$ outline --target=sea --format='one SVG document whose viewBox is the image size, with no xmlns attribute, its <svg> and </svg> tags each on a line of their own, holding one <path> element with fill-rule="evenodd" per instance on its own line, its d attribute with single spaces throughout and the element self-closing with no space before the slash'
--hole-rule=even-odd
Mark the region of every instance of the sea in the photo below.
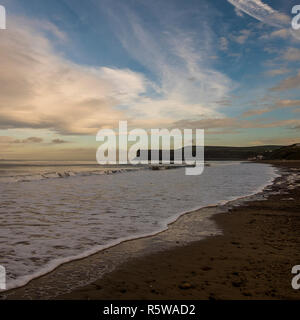
<svg viewBox="0 0 300 320">
<path fill-rule="evenodd" d="M 200 176 L 185 176 L 185 168 L 177 168 L 170 170 L 153 170 L 148 166 L 101 166 L 93 162 L 55 161 L 0 161 L 0 265 L 5 266 L 7 279 L 7 289 L 15 288 L 24 285 L 33 279 L 51 271 L 63 263 L 85 257 L 127 240 L 152 235 L 167 229 L 169 224 L 185 213 L 208 206 L 220 204 L 257 193 L 271 183 L 277 175 L 275 168 L 267 164 L 227 161 L 209 162 Z"/>
</svg>

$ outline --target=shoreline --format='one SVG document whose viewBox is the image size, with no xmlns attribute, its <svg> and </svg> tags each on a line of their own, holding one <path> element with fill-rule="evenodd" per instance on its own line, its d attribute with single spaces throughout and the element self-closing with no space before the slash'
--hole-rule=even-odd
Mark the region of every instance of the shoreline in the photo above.
<svg viewBox="0 0 300 320">
<path fill-rule="evenodd" d="M 128 239 L 120 243 L 114 245 L 85 257 L 65 263 L 57 267 L 53 271 L 32 280 L 25 286 L 9 290 L 0 294 L 0 298 L 15 299 L 24 299 L 29 298 L 40 299 L 55 298 L 58 296 L 52 292 L 48 297 L 41 288 L 44 280 L 48 278 L 51 274 L 55 277 L 60 274 L 59 269 L 66 269 L 67 266 L 75 268 L 74 265 L 83 263 L 87 266 L 95 256 L 106 253 L 106 258 L 109 256 L 111 251 L 117 251 L 115 258 L 111 266 L 99 277 L 95 279 L 94 285 L 111 274 L 115 272 L 131 261 L 143 259 L 156 254 L 163 254 L 171 250 L 178 250 L 184 246 L 192 246 L 194 243 L 201 242 L 217 237 L 223 234 L 221 230 L 217 227 L 218 223 L 218 217 L 220 213 L 224 213 L 231 210 L 231 206 L 236 206 L 240 207 L 247 206 L 247 202 L 257 195 L 262 194 L 264 189 L 273 186 L 274 180 L 278 179 L 278 174 L 262 188 L 257 193 L 231 200 L 225 201 L 225 203 L 210 206 L 182 213 L 176 217 L 176 219 L 167 224 L 166 229 L 159 231 L 152 235 L 146 235 L 143 237 L 139 237 L 132 239 Z M 193 237 L 186 239 L 186 232 L 191 230 L 184 230 L 182 239 L 173 244 L 163 245 L 164 242 L 174 241 L 176 239 L 170 240 L 170 234 L 174 232 L 173 228 L 178 229 L 177 223 L 180 228 L 187 223 L 188 218 L 192 216 L 189 222 L 193 224 L 196 215 L 200 216 L 198 212 L 202 212 L 200 224 L 206 219 L 205 223 L 209 226 L 207 232 L 198 235 L 198 239 Z M 79 286 L 79 289 L 71 289 L 71 293 L 59 296 L 59 298 L 65 298 L 69 299 L 76 298 L 77 293 L 82 291 L 92 285 Z M 130 253 L 127 258 L 119 259 L 122 251 L 122 247 Z M 143 253 L 138 250 L 132 250 L 137 243 L 145 249 Z M 39 288 L 40 292 L 32 296 L 32 290 Z M 181 222 L 181 227 L 178 220 L 186 220 Z M 159 249 L 154 247 L 159 244 Z M 66 271 L 67 270 L 62 270 L 62 274 Z M 119 250 L 114 250 L 120 246 Z M 95 261 L 91 263 L 97 265 Z M 114 270 L 115 266 L 116 263 L 116 270 Z M 117 298 L 113 296 L 110 298 Z M 205 211 L 211 211 L 206 213 Z M 100 258 L 103 260 L 103 256 Z"/>
<path fill-rule="evenodd" d="M 278 175 L 270 166 L 270 172 L 272 169 L 272 177 L 270 177 L 266 183 L 260 186 L 254 191 L 247 195 L 239 196 L 234 196 L 228 199 L 209 204 L 203 204 L 200 206 L 193 207 L 175 214 L 158 224 L 158 228 L 152 232 L 142 234 L 126 236 L 126 237 L 116 239 L 108 243 L 102 245 L 98 245 L 86 250 L 81 253 L 71 256 L 55 259 L 46 264 L 40 269 L 29 275 L 23 276 L 13 281 L 9 285 L 7 290 L 0 292 L 0 300 L 3 295 L 10 294 L 11 291 L 27 286 L 30 282 L 45 276 L 48 274 L 53 272 L 62 265 L 85 259 L 102 251 L 107 250 L 128 241 L 137 241 L 140 239 L 156 236 L 165 231 L 174 223 L 183 216 L 197 211 L 212 207 L 220 207 L 234 201 L 238 201 L 244 199 L 261 192 L 265 188 L 273 182 Z M 128 171 L 135 171 L 141 169 L 131 169 Z M 210 164 L 206 162 L 205 166 L 210 166 Z M 237 161 L 246 163 L 249 161 Z M 120 169 L 119 173 L 125 169 Z M 146 169 L 150 171 L 150 168 Z"/>
<path fill-rule="evenodd" d="M 300 162 L 271 163 L 290 172 L 298 173 L 295 181 L 290 184 L 288 179 L 282 183 L 279 178 L 277 182 L 271 186 L 271 191 L 267 199 L 254 200 L 229 209 L 228 214 L 216 214 L 211 218 L 223 229 L 223 234 L 214 236 L 179 247 L 139 258 L 132 259 L 121 265 L 117 269 L 91 284 L 59 297 L 57 299 L 213 299 L 299 299 L 299 293 L 291 287 L 291 268 L 300 262 L 299 246 L 300 214 L 300 179 L 299 174 Z"/>
</svg>

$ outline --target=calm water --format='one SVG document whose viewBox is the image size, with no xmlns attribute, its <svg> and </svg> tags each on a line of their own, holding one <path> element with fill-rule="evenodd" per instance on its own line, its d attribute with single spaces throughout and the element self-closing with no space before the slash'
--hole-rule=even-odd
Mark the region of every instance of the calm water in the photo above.
<svg viewBox="0 0 300 320">
<path fill-rule="evenodd" d="M 216 162 L 205 168 L 204 173 L 199 176 L 186 176 L 184 168 L 170 170 L 154 171 L 143 168 L 122 167 L 116 168 L 101 168 L 91 163 L 19 163 L 0 163 L 0 264 L 6 267 L 8 288 L 23 285 L 32 278 L 50 271 L 61 263 L 85 256 L 125 240 L 159 232 L 183 213 L 202 207 L 230 200 L 258 192 L 275 177 L 274 169 L 268 165 L 252 163 L 226 162 Z"/>
</svg>

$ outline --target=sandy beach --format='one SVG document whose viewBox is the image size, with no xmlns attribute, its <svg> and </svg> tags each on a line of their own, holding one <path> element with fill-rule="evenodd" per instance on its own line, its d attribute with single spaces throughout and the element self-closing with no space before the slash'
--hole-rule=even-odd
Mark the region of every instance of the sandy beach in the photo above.
<svg viewBox="0 0 300 320">
<path fill-rule="evenodd" d="M 281 194 L 270 195 L 267 200 L 252 201 L 241 206 L 230 209 L 228 214 L 218 214 L 212 218 L 223 231 L 223 235 L 218 235 L 177 248 L 135 259 L 130 260 L 102 278 L 89 285 L 57 298 L 62 299 L 300 299 L 299 292 L 291 288 L 291 270 L 293 266 L 300 263 L 299 243 L 300 217 L 300 196 L 299 179 L 292 184 L 276 182 L 271 189 L 275 193 L 281 190 Z M 279 167 L 296 172 L 300 167 L 300 162 L 273 162 Z"/>
</svg>

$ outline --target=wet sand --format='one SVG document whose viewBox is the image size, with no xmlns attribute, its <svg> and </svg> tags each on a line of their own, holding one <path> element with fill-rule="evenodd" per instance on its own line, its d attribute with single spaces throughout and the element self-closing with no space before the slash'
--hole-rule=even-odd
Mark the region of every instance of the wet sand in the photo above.
<svg viewBox="0 0 300 320">
<path fill-rule="evenodd" d="M 223 230 L 223 234 L 210 237 L 203 240 L 181 245 L 177 247 L 135 258 L 129 259 L 114 270 L 91 284 L 75 290 L 67 294 L 59 296 L 58 299 L 300 299 L 300 291 L 294 290 L 291 286 L 292 275 L 291 270 L 294 265 L 300 264 L 300 181 L 299 177 L 300 161 L 290 162 L 272 162 L 273 164 L 291 172 L 298 173 L 298 179 L 293 182 L 277 179 L 277 183 L 272 186 L 272 194 L 265 200 L 252 201 L 230 209 L 225 213 L 214 215 L 211 219 Z"/>
</svg>

